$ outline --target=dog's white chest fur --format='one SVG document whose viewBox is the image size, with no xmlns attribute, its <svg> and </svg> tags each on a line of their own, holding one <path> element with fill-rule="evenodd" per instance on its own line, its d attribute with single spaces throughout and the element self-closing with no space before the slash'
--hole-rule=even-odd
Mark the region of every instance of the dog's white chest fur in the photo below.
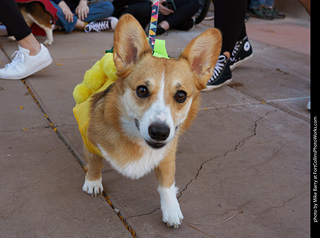
<svg viewBox="0 0 320 238">
<path fill-rule="evenodd" d="M 132 179 L 138 179 L 150 172 L 156 167 L 158 166 L 160 162 L 164 159 L 166 150 L 165 148 L 160 149 L 156 150 L 152 149 L 147 146 L 145 146 L 144 154 L 141 157 L 141 158 L 135 161 L 130 161 L 128 162 L 124 165 L 119 165 L 114 159 L 109 156 L 108 152 L 104 149 L 103 149 L 101 145 L 98 145 L 99 150 L 100 149 L 101 153 L 106 160 L 111 164 L 113 168 L 123 175 Z"/>
</svg>

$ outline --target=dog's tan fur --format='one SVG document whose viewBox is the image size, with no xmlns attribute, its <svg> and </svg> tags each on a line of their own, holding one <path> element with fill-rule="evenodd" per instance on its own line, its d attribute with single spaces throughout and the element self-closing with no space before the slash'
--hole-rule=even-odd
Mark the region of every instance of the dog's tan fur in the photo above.
<svg viewBox="0 0 320 238">
<path fill-rule="evenodd" d="M 53 36 L 52 27 L 51 23 L 52 17 L 50 13 L 46 11 L 42 3 L 38 2 L 34 1 L 36 2 L 22 3 L 17 3 L 20 10 L 25 20 L 29 27 L 34 23 L 36 24 L 44 30 L 47 36 L 47 38 L 44 43 L 44 44 L 48 45 L 52 45 L 53 41 Z"/>
<path fill-rule="evenodd" d="M 174 186 L 175 180 L 175 155 L 179 137 L 186 129 L 190 127 L 197 114 L 200 97 L 200 90 L 204 88 L 213 71 L 221 49 L 221 36 L 219 31 L 215 29 L 208 29 L 189 43 L 178 60 L 152 57 L 152 52 L 144 32 L 137 21 L 131 15 L 124 15 L 119 21 L 116 28 L 114 38 L 114 60 L 118 74 L 118 79 L 106 95 L 102 92 L 94 95 L 92 101 L 88 133 L 89 140 L 103 151 L 107 158 L 119 171 L 126 166 L 139 165 L 140 160 L 150 154 L 154 158 L 147 158 L 151 161 L 159 156 L 159 162 L 154 166 L 156 177 L 159 182 L 159 189 L 163 214 L 163 221 L 174 227 L 178 227 L 183 217 L 175 197 L 169 196 L 176 211 L 168 211 L 162 197 L 167 196 L 165 192 L 171 193 L 175 190 Z M 142 122 L 145 114 L 150 112 L 153 105 L 159 98 L 161 89 L 163 93 L 163 101 L 166 108 L 170 108 L 170 113 L 176 131 L 173 138 L 161 149 L 151 148 L 142 137 L 137 136 L 142 129 L 138 125 L 134 126 L 134 122 Z M 85 149 L 85 154 L 88 165 L 88 171 L 86 177 L 86 182 L 101 180 L 102 158 L 92 154 Z M 140 84 L 148 88 L 150 95 L 145 98 L 138 97 L 136 91 Z M 188 94 L 185 102 L 179 103 L 174 99 L 177 92 L 182 90 Z M 161 113 L 158 117 L 166 121 L 168 116 Z M 85 183 L 84 191 L 92 188 Z M 141 172 L 137 171 L 138 178 Z M 95 194 L 100 191 L 91 191 Z"/>
</svg>

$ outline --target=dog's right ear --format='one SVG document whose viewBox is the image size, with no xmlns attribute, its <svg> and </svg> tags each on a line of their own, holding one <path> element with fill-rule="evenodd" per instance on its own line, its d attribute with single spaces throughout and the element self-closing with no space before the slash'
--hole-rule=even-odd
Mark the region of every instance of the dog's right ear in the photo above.
<svg viewBox="0 0 320 238">
<path fill-rule="evenodd" d="M 139 22 L 131 15 L 125 13 L 119 20 L 116 27 L 114 35 L 114 42 L 113 57 L 116 68 L 119 74 L 123 73 L 132 67 L 135 62 L 145 53 L 152 53 L 151 47 L 149 45 L 146 35 Z"/>
<path fill-rule="evenodd" d="M 197 77 L 196 85 L 200 90 L 206 87 L 206 83 L 210 78 L 213 72 L 214 68 L 219 56 L 221 49 L 222 39 L 220 31 L 216 29 L 212 28 L 205 31 L 191 41 L 182 53 L 180 57 L 186 59 L 189 63 L 191 69 Z"/>
</svg>

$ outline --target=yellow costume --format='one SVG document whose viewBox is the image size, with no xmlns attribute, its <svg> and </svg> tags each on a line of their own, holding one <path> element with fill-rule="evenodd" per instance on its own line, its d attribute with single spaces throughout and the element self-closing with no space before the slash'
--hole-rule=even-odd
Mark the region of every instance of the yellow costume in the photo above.
<svg viewBox="0 0 320 238">
<path fill-rule="evenodd" d="M 83 82 L 76 86 L 73 92 L 73 96 L 76 102 L 76 106 L 73 108 L 73 112 L 78 124 L 79 130 L 81 134 L 84 143 L 88 150 L 92 153 L 101 156 L 100 150 L 89 141 L 87 137 L 87 130 L 89 122 L 90 103 L 92 95 L 93 95 L 106 89 L 117 79 L 116 70 L 113 60 L 113 53 L 108 53 L 103 56 L 101 60 L 97 61 L 92 67 L 92 68 L 86 71 Z"/>
</svg>

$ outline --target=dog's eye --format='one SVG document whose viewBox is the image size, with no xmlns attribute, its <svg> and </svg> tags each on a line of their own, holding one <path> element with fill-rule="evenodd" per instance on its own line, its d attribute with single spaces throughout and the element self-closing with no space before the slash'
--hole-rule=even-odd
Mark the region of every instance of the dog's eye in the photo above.
<svg viewBox="0 0 320 238">
<path fill-rule="evenodd" d="M 186 101 L 187 97 L 187 93 L 185 91 L 181 90 L 180 90 L 178 91 L 177 91 L 174 97 L 177 102 L 180 103 L 184 103 Z"/>
<path fill-rule="evenodd" d="M 138 95 L 140 98 L 144 98 L 149 96 L 149 91 L 147 87 L 142 85 L 140 86 L 138 86 L 136 90 L 137 97 Z"/>
</svg>

